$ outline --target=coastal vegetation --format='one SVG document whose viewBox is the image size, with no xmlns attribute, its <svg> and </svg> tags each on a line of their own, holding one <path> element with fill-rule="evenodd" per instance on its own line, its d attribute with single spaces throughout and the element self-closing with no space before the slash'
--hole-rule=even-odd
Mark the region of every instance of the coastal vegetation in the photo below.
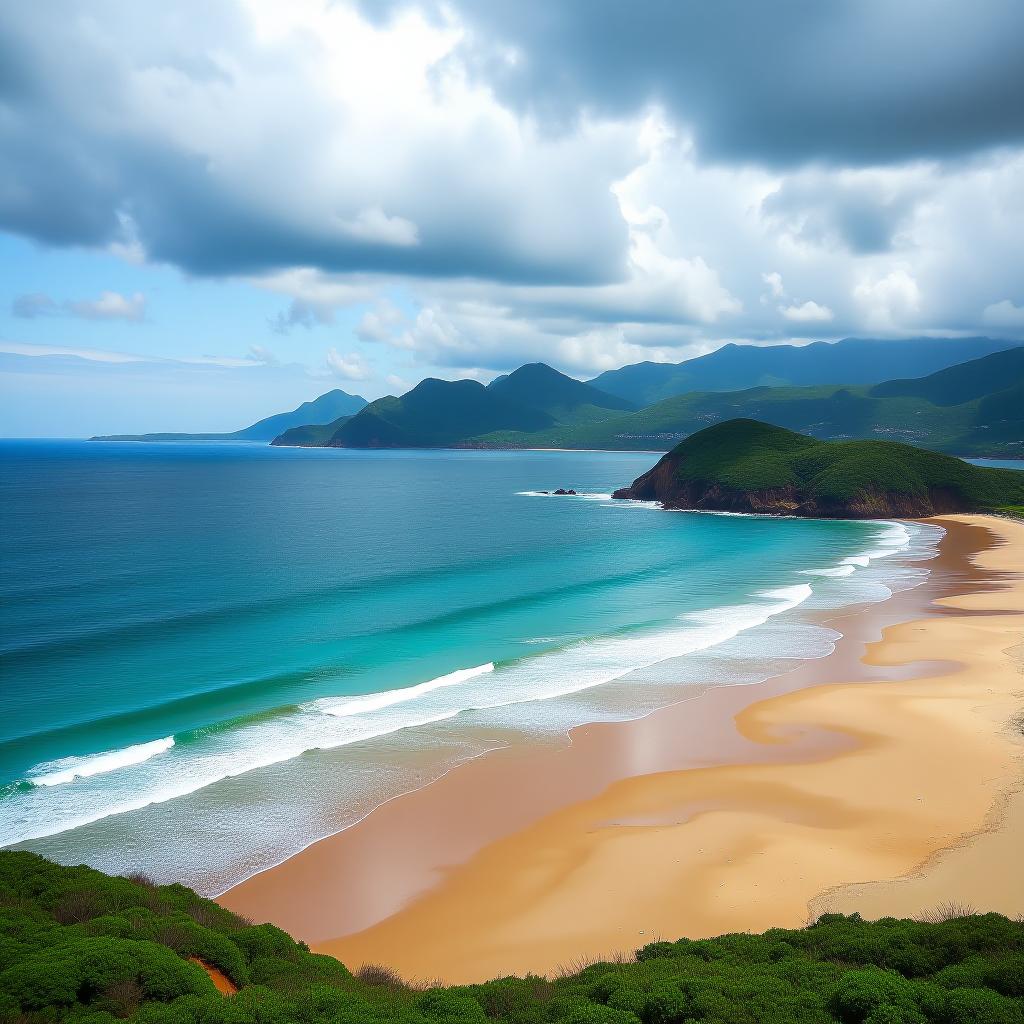
<svg viewBox="0 0 1024 1024">
<path fill-rule="evenodd" d="M 706 428 L 683 441 L 631 485 L 616 492 L 614 497 L 661 501 L 666 508 L 765 513 L 838 518 L 917 517 L 953 512 L 1000 512 L 1024 504 L 1024 474 L 1011 470 L 980 468 L 953 457 L 890 441 L 824 441 L 755 420 L 735 419 Z"/>
<path fill-rule="evenodd" d="M 576 966 L 555 977 L 507 977 L 475 985 L 408 984 L 384 966 L 365 966 L 353 972 L 333 958 L 316 954 L 273 925 L 249 923 L 181 885 L 157 886 L 143 877 L 115 878 L 85 867 L 61 867 L 28 852 L 0 852 L 0 1018 L 5 1024 L 115 1024 L 119 1019 L 149 1024 L 482 1024 L 492 1021 L 532 1024 L 873 1024 L 1024 1024 L 1024 925 L 997 914 L 938 913 L 930 920 L 861 920 L 859 916 L 825 915 L 806 928 L 728 935 L 703 940 L 657 941 L 611 961 Z"/>
</svg>

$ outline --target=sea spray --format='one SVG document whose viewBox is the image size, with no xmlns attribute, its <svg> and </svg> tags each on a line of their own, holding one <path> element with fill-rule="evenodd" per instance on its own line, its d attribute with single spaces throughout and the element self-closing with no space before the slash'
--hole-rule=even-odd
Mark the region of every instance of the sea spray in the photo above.
<svg viewBox="0 0 1024 1024">
<path fill-rule="evenodd" d="M 36 786 L 50 787 L 65 784 L 81 778 L 89 778 L 141 763 L 174 747 L 174 737 L 166 737 L 149 742 L 130 746 L 122 749 L 79 757 L 70 757 L 38 765 L 28 776 L 27 781 Z"/>
</svg>

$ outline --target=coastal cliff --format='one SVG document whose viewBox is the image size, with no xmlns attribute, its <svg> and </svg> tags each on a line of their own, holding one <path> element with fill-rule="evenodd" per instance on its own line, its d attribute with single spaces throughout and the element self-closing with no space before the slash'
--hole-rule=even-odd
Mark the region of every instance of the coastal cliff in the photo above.
<svg viewBox="0 0 1024 1024">
<path fill-rule="evenodd" d="M 629 486 L 614 492 L 614 498 L 659 501 L 666 508 L 788 515 L 821 518 L 914 518 L 955 512 L 1012 511 L 1024 505 L 1024 473 L 976 467 L 956 458 L 889 441 L 824 441 L 753 420 L 737 419 L 710 427 L 687 438 Z"/>
</svg>

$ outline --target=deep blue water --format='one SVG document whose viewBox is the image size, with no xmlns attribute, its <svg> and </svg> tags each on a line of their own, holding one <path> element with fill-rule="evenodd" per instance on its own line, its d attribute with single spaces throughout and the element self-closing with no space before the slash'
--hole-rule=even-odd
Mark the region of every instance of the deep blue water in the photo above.
<svg viewBox="0 0 1024 1024">
<path fill-rule="evenodd" d="M 506 721 L 542 721 L 544 708 L 577 691 L 598 702 L 601 686 L 639 669 L 699 656 L 802 605 L 863 599 L 853 581 L 867 579 L 864 552 L 894 552 L 909 539 L 903 527 L 670 513 L 606 498 L 658 458 L 644 453 L 287 450 L 247 444 L 154 445 L 75 442 L 1 442 L 0 450 L 0 843 L 57 835 L 64 858 L 108 848 L 126 820 L 141 860 L 161 857 L 156 819 L 205 798 L 204 816 L 228 815 L 236 796 L 209 803 L 228 777 L 249 781 L 248 801 L 267 772 L 291 773 L 303 752 L 330 750 L 335 777 L 366 763 L 368 745 L 422 725 L 463 721 L 472 709 L 505 708 Z M 587 496 L 554 499 L 529 492 L 573 486 Z M 323 829 L 324 811 L 313 809 L 300 829 Z M 218 842 L 230 847 L 230 828 L 224 825 Z M 90 858 L 110 867 L 110 851 Z"/>
</svg>

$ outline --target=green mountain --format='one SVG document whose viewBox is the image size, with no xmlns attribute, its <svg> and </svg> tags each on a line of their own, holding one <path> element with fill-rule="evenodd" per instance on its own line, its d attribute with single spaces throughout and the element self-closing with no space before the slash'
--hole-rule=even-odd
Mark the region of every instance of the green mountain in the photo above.
<svg viewBox="0 0 1024 1024">
<path fill-rule="evenodd" d="M 1011 385 L 1024 383 L 1024 348 L 1018 347 L 996 353 L 942 370 L 923 378 L 892 380 L 876 385 L 869 393 L 874 397 L 906 397 L 923 398 L 937 406 L 946 407 L 958 405 L 1002 391 Z"/>
<path fill-rule="evenodd" d="M 428 378 L 401 397 L 390 396 L 375 401 L 350 418 L 331 425 L 331 431 L 291 431 L 275 439 L 274 444 L 322 444 L 334 447 L 449 447 L 472 446 L 476 437 L 503 430 L 524 434 L 550 429 L 554 426 L 595 422 L 632 408 L 628 401 L 605 393 L 540 363 L 526 365 L 486 386 L 472 380 L 446 381 Z"/>
<path fill-rule="evenodd" d="M 659 501 L 667 508 L 779 514 L 823 518 L 923 517 L 942 513 L 1007 511 L 1024 506 L 1024 475 L 1018 471 L 980 468 L 953 457 L 890 441 L 824 441 L 754 420 L 736 419 L 706 428 L 683 441 L 631 485 L 614 493 L 614 497 Z"/>
<path fill-rule="evenodd" d="M 363 966 L 354 973 L 330 956 L 314 954 L 272 924 L 252 924 L 181 885 L 157 886 L 143 876 L 111 877 L 85 867 L 62 867 L 27 852 L 0 851 L 0 1021 L 31 1024 L 269 1024 L 619 1024 L 862 1024 L 1024 1024 L 1024 924 L 993 913 L 924 921 L 888 918 L 871 923 L 856 915 L 825 914 L 808 927 L 649 943 L 632 955 L 545 977 L 507 977 L 474 985 L 408 984 L 385 965 Z"/>
<path fill-rule="evenodd" d="M 709 354 L 675 364 L 644 362 L 605 372 L 590 382 L 596 387 L 629 400 L 640 408 L 686 392 L 722 392 L 783 385 L 806 386 L 841 382 L 851 385 L 871 384 L 896 378 L 918 377 L 1022 343 L 978 337 L 974 338 L 922 338 L 891 340 L 847 338 L 834 343 L 818 342 L 804 346 L 784 345 L 763 346 L 728 344 Z"/>
<path fill-rule="evenodd" d="M 996 353 L 917 379 L 890 381 L 873 386 L 761 387 L 726 393 L 692 393 L 671 398 L 630 414 L 608 418 L 599 423 L 557 427 L 527 437 L 505 432 L 482 439 L 497 446 L 633 449 L 665 449 L 710 424 L 739 417 L 761 420 L 824 439 L 875 438 L 901 441 L 961 455 L 1024 456 L 1024 346 Z"/>
<path fill-rule="evenodd" d="M 352 416 L 344 416 L 328 423 L 322 424 L 307 424 L 290 428 L 272 440 L 271 445 L 293 447 L 320 447 L 325 446 L 335 432 L 344 424 L 350 420 Z"/>
<path fill-rule="evenodd" d="M 611 411 L 628 411 L 636 408 L 634 403 L 563 374 L 543 363 L 525 365 L 508 375 L 495 379 L 488 387 L 489 393 L 509 402 L 542 410 L 559 422 L 577 422 L 582 418 L 590 418 L 594 409 L 594 418 L 601 418 Z"/>
<path fill-rule="evenodd" d="M 96 437 L 92 440 L 137 441 L 198 441 L 223 440 L 271 441 L 285 430 L 309 424 L 325 424 L 358 412 L 368 404 L 362 396 L 354 396 L 337 388 L 311 401 L 306 402 L 291 411 L 272 415 L 237 431 L 225 433 L 153 433 L 137 435 L 113 435 Z"/>
</svg>

